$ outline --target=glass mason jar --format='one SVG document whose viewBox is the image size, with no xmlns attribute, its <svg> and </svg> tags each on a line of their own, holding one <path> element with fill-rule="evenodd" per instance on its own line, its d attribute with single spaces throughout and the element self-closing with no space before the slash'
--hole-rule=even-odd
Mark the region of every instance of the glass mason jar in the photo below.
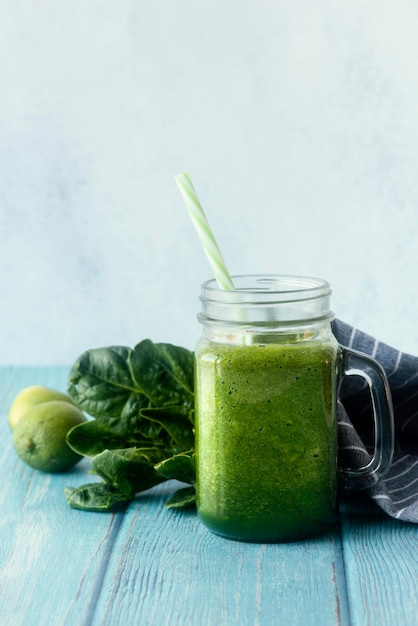
<svg viewBox="0 0 418 626">
<path fill-rule="evenodd" d="M 256 275 L 233 277 L 235 290 L 221 290 L 214 279 L 202 284 L 200 321 L 203 325 L 203 332 L 196 349 L 195 372 L 197 502 L 199 518 L 212 531 L 223 536 L 244 541 L 273 542 L 296 540 L 328 529 L 337 520 L 337 485 L 340 472 L 346 489 L 360 489 L 371 485 L 388 470 L 393 452 L 393 418 L 387 381 L 382 369 L 374 360 L 339 345 L 331 331 L 330 286 L 325 280 L 299 276 Z M 337 396 L 339 379 L 347 373 L 364 376 L 372 395 L 376 429 L 375 451 L 371 462 L 364 468 L 339 470 L 337 466 Z"/>
</svg>

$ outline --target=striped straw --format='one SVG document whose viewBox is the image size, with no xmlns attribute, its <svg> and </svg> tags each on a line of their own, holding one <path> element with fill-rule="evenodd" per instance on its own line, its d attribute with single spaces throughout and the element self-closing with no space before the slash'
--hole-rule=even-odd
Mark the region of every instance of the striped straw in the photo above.
<svg viewBox="0 0 418 626">
<path fill-rule="evenodd" d="M 176 176 L 175 179 L 199 237 L 200 241 L 208 259 L 215 277 L 221 289 L 230 290 L 234 290 L 234 285 L 231 278 L 210 227 L 191 180 L 187 173 L 183 173 Z"/>
</svg>

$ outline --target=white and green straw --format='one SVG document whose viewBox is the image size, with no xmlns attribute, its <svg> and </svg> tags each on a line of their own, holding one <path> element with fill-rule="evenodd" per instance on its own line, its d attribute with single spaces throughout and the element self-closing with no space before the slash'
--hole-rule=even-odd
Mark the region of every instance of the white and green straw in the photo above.
<svg viewBox="0 0 418 626">
<path fill-rule="evenodd" d="M 233 282 L 224 262 L 223 258 L 210 227 L 191 180 L 188 174 L 185 172 L 176 176 L 175 179 L 197 232 L 202 246 L 211 266 L 212 270 L 220 288 L 227 290 L 233 290 L 234 286 Z"/>
</svg>

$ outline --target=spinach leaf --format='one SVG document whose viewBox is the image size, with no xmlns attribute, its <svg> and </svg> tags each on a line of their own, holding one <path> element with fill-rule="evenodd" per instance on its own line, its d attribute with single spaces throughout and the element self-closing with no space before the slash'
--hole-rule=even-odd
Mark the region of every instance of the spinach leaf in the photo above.
<svg viewBox="0 0 418 626">
<path fill-rule="evenodd" d="M 108 448 L 119 448 L 124 445 L 124 438 L 120 436 L 115 435 L 114 431 L 99 420 L 91 420 L 78 425 L 69 430 L 66 436 L 66 440 L 69 446 L 80 455 L 93 457 Z"/>
<path fill-rule="evenodd" d="M 184 412 L 181 407 L 166 407 L 162 408 L 154 407 L 156 408 L 143 409 L 140 414 L 152 422 L 155 422 L 161 425 L 172 439 L 174 443 L 179 445 L 183 449 L 190 449 L 194 444 L 194 434 L 191 426 L 190 419 L 184 416 Z"/>
<path fill-rule="evenodd" d="M 176 478 L 185 482 L 194 482 L 193 450 L 194 446 L 193 404 L 194 397 L 193 382 L 194 353 L 184 348 L 162 343 L 155 344 L 150 340 L 143 340 L 132 349 L 121 346 L 114 346 L 86 351 L 77 359 L 69 372 L 68 391 L 74 402 L 84 411 L 94 418 L 72 429 L 67 436 L 68 445 L 81 454 L 91 457 L 91 472 L 96 474 L 104 481 L 64 490 L 70 507 L 96 511 L 108 510 L 118 503 L 131 500 L 138 493 L 170 478 Z M 186 496 L 178 497 L 173 507 L 190 506 L 193 499 L 190 493 Z"/>
<path fill-rule="evenodd" d="M 109 484 L 117 491 L 126 495 L 127 499 L 131 499 L 139 492 L 151 488 L 165 479 L 155 471 L 152 464 L 144 458 L 140 450 L 133 447 L 119 450 L 106 450 L 93 458 L 91 465 L 91 472 L 101 477 L 105 483 Z"/>
<path fill-rule="evenodd" d="M 131 349 L 121 346 L 114 346 L 107 348 L 99 348 L 86 351 L 78 358 L 70 370 L 68 388 L 68 392 L 71 397 L 82 410 L 94 417 L 118 416 L 129 407 L 139 401 L 138 395 L 143 393 L 137 382 L 133 380 L 128 361 Z"/>
<path fill-rule="evenodd" d="M 67 487 L 64 491 L 65 498 L 71 508 L 97 512 L 108 511 L 116 505 L 131 500 L 126 495 L 116 490 L 111 486 L 105 483 L 89 483 L 77 488 Z"/>
<path fill-rule="evenodd" d="M 66 439 L 69 446 L 80 455 L 85 456 L 93 457 L 107 449 L 118 449 L 126 447 L 129 445 L 148 451 L 154 451 L 152 459 L 159 459 L 164 452 L 162 452 L 165 448 L 162 444 L 155 446 L 156 437 L 146 437 L 146 434 L 135 436 L 127 434 L 125 437 L 119 434 L 100 420 L 90 420 L 73 427 L 67 434 Z"/>
<path fill-rule="evenodd" d="M 162 407 L 186 404 L 191 409 L 193 401 L 193 353 L 186 349 L 163 343 L 154 343 L 149 340 L 144 340 L 136 346 L 129 356 L 132 374 L 137 384 L 152 402 L 154 406 Z"/>
<path fill-rule="evenodd" d="M 196 501 L 196 493 L 194 487 L 186 487 L 178 490 L 172 495 L 166 503 L 166 508 L 171 509 L 171 508 L 180 509 L 189 508 L 195 505 Z"/>
<path fill-rule="evenodd" d="M 154 466 L 156 471 L 167 479 L 175 479 L 182 482 L 194 484 L 196 480 L 195 475 L 195 465 L 194 452 L 192 451 L 177 454 L 158 463 Z"/>
<path fill-rule="evenodd" d="M 196 484 L 195 461 L 194 451 L 192 451 L 177 454 L 158 463 L 154 466 L 156 471 L 167 479 L 175 479 L 182 482 L 191 484 L 191 486 L 178 489 L 169 499 L 166 503 L 166 508 L 173 508 L 180 509 L 189 508 L 195 505 L 196 499 L 195 482 Z"/>
</svg>

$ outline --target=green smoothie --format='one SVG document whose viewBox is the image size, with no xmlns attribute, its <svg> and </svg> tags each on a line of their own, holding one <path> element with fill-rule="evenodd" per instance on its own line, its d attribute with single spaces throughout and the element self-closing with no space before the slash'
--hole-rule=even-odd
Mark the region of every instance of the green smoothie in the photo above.
<svg viewBox="0 0 418 626">
<path fill-rule="evenodd" d="M 290 541 L 326 530 L 336 519 L 337 442 L 336 437 L 336 380 L 337 342 L 331 337 L 323 342 L 270 343 L 250 345 L 204 342 L 198 347 L 196 362 L 196 445 L 198 512 L 203 523 L 216 533 L 231 538 L 257 542 Z"/>
</svg>

